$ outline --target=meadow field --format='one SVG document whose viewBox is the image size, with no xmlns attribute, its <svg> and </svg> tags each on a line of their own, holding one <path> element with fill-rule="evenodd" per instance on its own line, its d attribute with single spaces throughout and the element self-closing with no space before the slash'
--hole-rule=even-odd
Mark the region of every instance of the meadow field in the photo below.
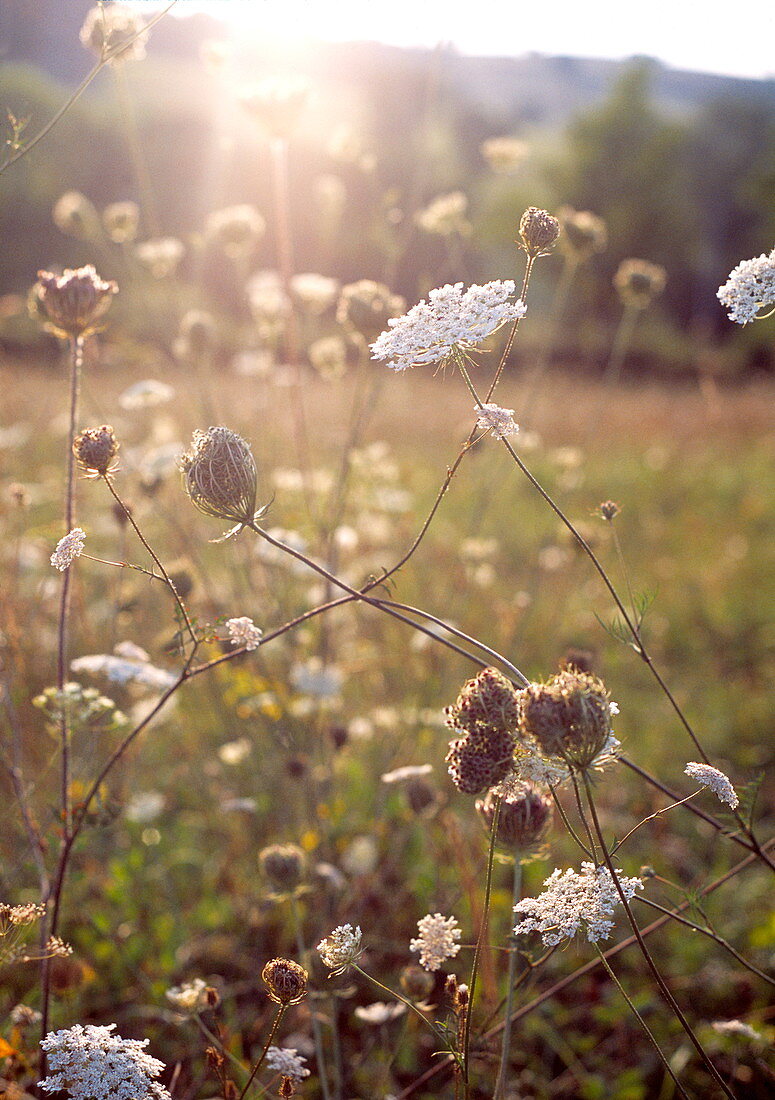
<svg viewBox="0 0 775 1100">
<path fill-rule="evenodd" d="M 287 193 L 290 148 L 305 96 L 276 87 L 252 108 L 263 127 L 274 198 L 261 215 L 244 194 L 180 239 L 151 234 L 141 146 L 126 161 L 139 173 L 117 211 L 64 186 L 52 216 L 73 261 L 0 297 L 0 789 L 5 810 L 0 845 L 0 1099 L 65 1095 L 77 1100 L 219 1100 L 298 1095 L 313 1100 L 763 1099 L 772 1095 L 775 825 L 772 700 L 775 647 L 775 382 L 769 369 L 775 319 L 756 319 L 735 344 L 660 307 L 670 257 L 617 261 L 614 282 L 584 274 L 605 244 L 602 218 L 533 196 L 527 211 L 515 198 L 506 240 L 476 253 L 477 223 L 451 194 L 425 219 L 444 246 L 410 270 L 411 236 L 360 278 L 298 270 L 291 245 L 302 250 Z M 138 29 L 107 34 L 106 14 L 121 5 L 98 5 L 102 67 L 116 66 Z M 0 167 L 0 189 L 18 168 L 45 164 L 48 136 L 26 157 L 22 129 Z M 768 257 L 752 298 L 754 312 L 775 304 L 775 254 Z"/>
</svg>

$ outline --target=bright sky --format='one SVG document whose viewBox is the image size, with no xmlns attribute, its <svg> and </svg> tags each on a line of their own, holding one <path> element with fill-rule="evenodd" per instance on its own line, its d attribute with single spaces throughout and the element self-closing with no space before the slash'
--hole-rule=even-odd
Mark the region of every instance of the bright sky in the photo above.
<svg viewBox="0 0 775 1100">
<path fill-rule="evenodd" d="M 556 0 L 544 5 L 517 0 L 334 0 L 178 0 L 172 11 L 179 15 L 205 11 L 223 20 L 228 32 L 240 41 L 263 33 L 339 40 L 375 40 L 403 46 L 435 46 L 439 41 L 452 43 L 465 54 L 517 57 L 529 52 L 619 59 L 640 53 L 656 57 L 672 67 L 752 77 L 775 77 L 775 0 L 743 0 L 737 12 L 728 0 L 651 0 L 643 5 L 618 0 Z M 157 0 L 134 0 L 132 5 L 149 13 L 164 5 Z"/>
</svg>

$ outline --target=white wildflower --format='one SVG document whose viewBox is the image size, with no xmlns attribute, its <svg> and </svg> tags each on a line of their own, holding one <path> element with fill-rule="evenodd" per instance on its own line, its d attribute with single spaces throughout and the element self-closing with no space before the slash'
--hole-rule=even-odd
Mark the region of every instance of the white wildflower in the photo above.
<svg viewBox="0 0 775 1100">
<path fill-rule="evenodd" d="M 270 1046 L 267 1051 L 266 1062 L 267 1068 L 290 1078 L 295 1081 L 299 1081 L 304 1078 L 310 1076 L 310 1070 L 303 1066 L 307 1059 L 298 1053 L 296 1048 L 282 1048 L 275 1046 Z"/>
<path fill-rule="evenodd" d="M 336 279 L 316 273 L 301 273 L 292 277 L 290 284 L 291 293 L 302 309 L 313 315 L 320 315 L 333 305 L 339 292 L 340 284 Z"/>
<path fill-rule="evenodd" d="M 208 986 L 202 979 L 196 978 L 190 982 L 184 983 L 180 986 L 173 986 L 166 991 L 165 996 L 178 1011 L 187 1014 L 196 1014 L 207 1009 L 210 1005 L 208 994 Z"/>
<path fill-rule="evenodd" d="M 131 797 L 127 803 L 124 812 L 127 819 L 138 824 L 146 824 L 156 819 L 161 814 L 165 807 L 165 798 L 161 792 L 152 790 L 138 792 Z"/>
<path fill-rule="evenodd" d="M 38 1083 L 43 1090 L 53 1092 L 66 1088 L 73 1100 L 171 1100 L 169 1092 L 153 1080 L 162 1072 L 165 1064 L 146 1053 L 144 1049 L 150 1040 L 126 1040 L 113 1034 L 116 1024 L 106 1026 L 80 1025 L 50 1033 L 39 1043 L 47 1055 L 51 1074 Z"/>
<path fill-rule="evenodd" d="M 376 868 L 379 858 L 379 851 L 376 839 L 370 834 L 363 834 L 353 838 L 342 855 L 341 864 L 344 870 L 350 875 L 359 876 L 371 874 Z"/>
<path fill-rule="evenodd" d="M 430 774 L 433 770 L 432 764 L 423 764 L 421 765 L 407 765 L 381 775 L 381 781 L 388 784 L 393 784 L 405 780 L 423 776 Z"/>
<path fill-rule="evenodd" d="M 251 739 L 243 737 L 221 745 L 217 751 L 219 759 L 225 764 L 232 766 L 240 765 L 250 754 L 252 747 Z"/>
<path fill-rule="evenodd" d="M 254 650 L 259 646 L 263 631 L 254 624 L 251 618 L 243 616 L 227 620 L 225 627 L 232 645 L 237 646 L 244 645 L 248 651 Z"/>
<path fill-rule="evenodd" d="M 516 289 L 513 280 L 496 280 L 481 286 L 474 284 L 464 291 L 462 282 L 454 285 L 447 284 L 430 292 L 428 301 L 423 300 L 401 317 L 389 320 L 388 327 L 371 346 L 373 359 L 387 359 L 389 367 L 398 371 L 417 365 L 442 362 L 449 358 L 455 348 L 469 349 L 493 333 L 505 323 L 523 317 L 527 309 L 521 300 L 510 301 Z"/>
<path fill-rule="evenodd" d="M 184 255 L 185 247 L 179 239 L 170 237 L 150 239 L 137 245 L 135 249 L 135 254 L 137 258 L 149 271 L 152 276 L 159 279 L 172 275 L 176 270 Z"/>
<path fill-rule="evenodd" d="M 406 1010 L 406 1006 L 401 1003 L 390 1004 L 382 1002 L 375 1002 L 366 1006 L 357 1006 L 354 1011 L 355 1018 L 364 1023 L 376 1026 L 383 1025 L 401 1016 Z"/>
<path fill-rule="evenodd" d="M 420 228 L 429 233 L 444 236 L 451 236 L 455 234 L 462 236 L 468 236 L 471 232 L 472 227 L 466 216 L 468 200 L 465 194 L 459 190 L 445 194 L 439 195 L 415 215 L 415 222 Z"/>
<path fill-rule="evenodd" d="M 169 384 L 153 379 L 146 379 L 138 382 L 130 386 L 119 395 L 118 400 L 120 407 L 126 410 L 134 410 L 154 407 L 170 401 L 174 397 L 175 391 Z"/>
<path fill-rule="evenodd" d="M 720 801 L 727 803 L 733 809 L 739 805 L 739 799 L 728 777 L 716 768 L 703 763 L 688 762 L 684 770 L 685 774 L 694 779 L 702 786 L 710 788 Z"/>
<path fill-rule="evenodd" d="M 716 1032 L 723 1035 L 738 1035 L 755 1041 L 762 1040 L 762 1035 L 749 1025 L 737 1019 L 723 1021 L 715 1021 L 711 1025 Z"/>
<path fill-rule="evenodd" d="M 84 548 L 85 536 L 83 529 L 76 527 L 60 540 L 50 558 L 51 565 L 60 571 L 64 571 L 68 569 L 76 557 L 80 556 Z"/>
<path fill-rule="evenodd" d="M 329 967 L 333 975 L 341 973 L 360 956 L 362 934 L 360 926 L 353 927 L 348 923 L 335 929 L 316 946 L 325 965 Z"/>
<path fill-rule="evenodd" d="M 480 406 L 475 406 L 475 411 L 478 415 L 477 426 L 482 429 L 491 429 L 493 436 L 498 439 L 503 439 L 518 432 L 519 428 L 514 419 L 514 410 L 503 408 L 493 403 L 487 403 Z"/>
<path fill-rule="evenodd" d="M 145 56 L 145 48 L 148 36 L 145 30 L 145 21 L 130 8 L 120 3 L 113 3 L 106 5 L 99 3 L 90 9 L 82 26 L 79 35 L 81 43 L 102 61 L 110 53 L 111 61 L 142 60 Z"/>
<path fill-rule="evenodd" d="M 525 143 L 515 138 L 504 136 L 487 139 L 480 145 L 480 152 L 493 171 L 502 174 L 512 174 L 520 167 L 528 154 L 529 148 Z"/>
<path fill-rule="evenodd" d="M 717 297 L 728 310 L 729 319 L 742 325 L 754 320 L 761 309 L 775 306 L 775 249 L 768 255 L 763 254 L 753 259 L 742 261 L 731 271 L 727 282 L 718 289 Z"/>
<path fill-rule="evenodd" d="M 342 686 L 342 673 L 336 666 L 323 664 L 320 658 L 314 657 L 305 662 L 294 665 L 291 671 L 291 680 L 295 689 L 301 693 L 323 699 L 335 697 L 340 694 Z"/>
<path fill-rule="evenodd" d="M 459 953 L 461 932 L 455 917 L 444 917 L 440 912 L 432 915 L 428 914 L 418 921 L 418 938 L 410 940 L 410 951 L 420 953 L 419 963 L 428 971 L 437 971 L 446 959 L 454 957 Z"/>
<path fill-rule="evenodd" d="M 515 935 L 536 931 L 540 932 L 545 946 L 554 946 L 584 930 L 590 943 L 608 938 L 615 923 L 610 918 L 616 905 L 620 903 L 620 897 L 608 867 L 596 867 L 592 862 L 583 862 L 581 874 L 569 869 L 563 872 L 557 869 L 544 882 L 544 891 L 536 898 L 525 898 L 515 906 L 514 911 L 527 916 L 514 927 Z M 644 888 L 641 879 L 624 877 L 617 869 L 617 876 L 625 896 L 629 901 L 634 895 L 636 890 Z"/>
<path fill-rule="evenodd" d="M 136 684 L 154 691 L 165 691 L 177 683 L 178 677 L 175 673 L 156 667 L 149 662 L 147 653 L 131 643 L 124 642 L 116 646 L 114 654 L 98 654 L 86 655 L 72 660 L 70 666 L 73 671 L 105 675 L 110 682 L 123 685 Z"/>
</svg>

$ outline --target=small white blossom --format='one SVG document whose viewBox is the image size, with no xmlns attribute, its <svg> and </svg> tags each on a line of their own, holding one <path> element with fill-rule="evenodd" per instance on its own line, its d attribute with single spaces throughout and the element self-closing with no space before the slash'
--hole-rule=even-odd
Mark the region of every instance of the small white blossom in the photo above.
<svg viewBox="0 0 775 1100">
<path fill-rule="evenodd" d="M 266 1062 L 267 1068 L 298 1081 L 310 1075 L 310 1070 L 303 1066 L 307 1059 L 303 1056 L 298 1054 L 296 1048 L 282 1048 L 275 1046 L 270 1046 L 267 1051 Z"/>
<path fill-rule="evenodd" d="M 136 410 L 154 407 L 170 401 L 175 395 L 174 387 L 155 379 L 146 379 L 133 384 L 121 393 L 118 398 L 118 403 L 124 410 Z"/>
<path fill-rule="evenodd" d="M 417 365 L 442 362 L 449 358 L 455 348 L 468 349 L 479 343 L 507 322 L 523 317 L 527 308 L 521 300 L 509 301 L 516 289 L 512 280 L 496 280 L 481 286 L 476 284 L 463 291 L 463 282 L 431 290 L 427 303 L 424 299 L 401 317 L 388 321 L 389 326 L 371 346 L 373 359 L 387 359 L 389 367 L 398 371 Z"/>
<path fill-rule="evenodd" d="M 381 775 L 381 781 L 387 784 L 394 784 L 406 780 L 424 776 L 432 773 L 434 767 L 430 764 L 424 764 L 420 765 L 406 765 Z"/>
<path fill-rule="evenodd" d="M 77 527 L 72 530 L 59 541 L 50 559 L 51 565 L 60 571 L 67 570 L 75 558 L 81 555 L 84 547 L 85 533 L 81 528 Z"/>
<path fill-rule="evenodd" d="M 207 991 L 209 986 L 201 979 L 197 978 L 181 985 L 172 987 L 166 991 L 165 996 L 178 1011 L 188 1014 L 196 1014 L 209 1007 L 209 1003 Z"/>
<path fill-rule="evenodd" d="M 754 320 L 761 309 L 775 306 L 775 249 L 768 255 L 763 254 L 753 259 L 742 261 L 731 271 L 727 282 L 717 290 L 717 297 L 728 310 L 729 319 L 742 325 Z"/>
<path fill-rule="evenodd" d="M 305 662 L 294 665 L 291 670 L 291 680 L 295 689 L 300 693 L 322 699 L 328 699 L 336 697 L 340 694 L 342 686 L 342 674 L 339 668 L 333 665 L 324 665 L 320 658 L 314 657 Z"/>
<path fill-rule="evenodd" d="M 702 786 L 710 788 L 722 802 L 727 803 L 733 810 L 739 803 L 739 799 L 728 777 L 716 768 L 703 763 L 688 762 L 684 770 L 685 774 L 694 779 Z"/>
<path fill-rule="evenodd" d="M 86 655 L 72 660 L 70 666 L 73 671 L 105 675 L 110 682 L 123 685 L 133 683 L 155 691 L 165 691 L 177 683 L 178 677 L 173 673 L 150 664 L 147 655 L 141 650 L 143 657 L 132 657 L 121 655 L 133 651 L 126 648 L 127 643 L 123 643 L 116 648 L 116 654 L 98 654 Z"/>
<path fill-rule="evenodd" d="M 362 932 L 360 926 L 353 927 L 348 923 L 335 929 L 316 946 L 325 965 L 331 969 L 332 975 L 341 973 L 360 956 Z"/>
<path fill-rule="evenodd" d="M 563 872 L 557 869 L 544 882 L 544 891 L 536 898 L 525 898 L 515 906 L 514 911 L 528 915 L 513 928 L 516 935 L 536 931 L 540 932 L 545 946 L 554 946 L 584 930 L 590 943 L 608 938 L 615 923 L 610 918 L 616 905 L 620 903 L 620 897 L 608 867 L 596 867 L 592 862 L 583 862 L 581 874 L 569 869 Z M 617 875 L 623 891 L 628 900 L 634 896 L 636 890 L 644 888 L 641 879 L 624 877 L 617 869 Z"/>
<path fill-rule="evenodd" d="M 401 1016 L 406 1010 L 406 1006 L 401 1003 L 390 1004 L 382 1002 L 375 1002 L 367 1006 L 357 1006 L 354 1011 L 355 1018 L 364 1023 L 376 1026 L 383 1025 Z"/>
<path fill-rule="evenodd" d="M 462 934 L 456 919 L 437 913 L 432 915 L 428 914 L 418 921 L 419 937 L 410 941 L 410 951 L 420 953 L 419 963 L 428 971 L 437 971 L 446 959 L 456 956 L 460 950 L 459 940 Z"/>
<path fill-rule="evenodd" d="M 720 1034 L 727 1035 L 738 1035 L 752 1040 L 757 1041 L 762 1039 L 762 1035 L 747 1024 L 736 1019 L 725 1021 L 716 1021 L 711 1024 L 714 1030 Z"/>
<path fill-rule="evenodd" d="M 229 639 L 234 646 L 244 645 L 248 651 L 254 650 L 259 646 L 263 631 L 254 624 L 251 618 L 243 616 L 229 619 L 225 624 Z"/>
<path fill-rule="evenodd" d="M 517 433 L 520 429 L 513 419 L 514 409 L 506 409 L 492 403 L 487 403 L 480 406 L 475 406 L 475 411 L 478 415 L 477 426 L 482 429 L 491 429 L 493 436 L 498 439 L 502 439 Z"/>
<path fill-rule="evenodd" d="M 126 1040 L 113 1034 L 116 1024 L 106 1026 L 80 1025 L 50 1033 L 39 1043 L 47 1055 L 51 1074 L 38 1083 L 48 1093 L 66 1089 L 73 1100 L 171 1100 L 169 1092 L 153 1080 L 162 1072 L 165 1064 L 146 1053 L 144 1049 L 150 1040 Z"/>
</svg>

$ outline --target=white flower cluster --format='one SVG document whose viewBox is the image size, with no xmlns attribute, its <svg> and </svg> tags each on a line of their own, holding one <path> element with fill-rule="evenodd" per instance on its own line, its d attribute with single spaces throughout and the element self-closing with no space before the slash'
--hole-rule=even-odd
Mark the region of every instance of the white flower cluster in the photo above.
<svg viewBox="0 0 775 1100">
<path fill-rule="evenodd" d="M 362 932 L 360 926 L 353 927 L 348 923 L 335 929 L 316 946 L 325 965 L 329 967 L 333 974 L 341 973 L 360 956 Z"/>
<path fill-rule="evenodd" d="M 688 762 L 684 770 L 686 775 L 696 780 L 701 786 L 708 787 L 721 801 L 726 803 L 733 809 L 739 805 L 739 799 L 729 778 L 719 770 L 707 764 L 694 762 Z"/>
<path fill-rule="evenodd" d="M 211 1006 L 208 997 L 208 986 L 202 979 L 196 978 L 190 982 L 184 983 L 180 986 L 173 986 L 166 991 L 165 996 L 178 1011 L 187 1014 L 197 1014 Z"/>
<path fill-rule="evenodd" d="M 516 935 L 536 931 L 540 932 L 545 946 L 554 946 L 584 929 L 589 943 L 608 938 L 615 923 L 610 918 L 620 898 L 611 874 L 607 867 L 596 867 L 592 862 L 583 862 L 581 874 L 569 869 L 563 872 L 557 869 L 545 880 L 543 893 L 538 898 L 525 898 L 516 905 L 514 911 L 528 915 L 513 928 Z M 617 869 L 617 876 L 623 891 L 628 900 L 634 896 L 636 890 L 644 888 L 641 879 L 624 877 Z"/>
<path fill-rule="evenodd" d="M 76 527 L 59 540 L 54 552 L 50 558 L 51 565 L 60 571 L 64 571 L 68 569 L 76 557 L 80 556 L 84 548 L 85 536 L 83 529 Z"/>
<path fill-rule="evenodd" d="M 50 1033 L 39 1043 L 47 1055 L 52 1074 L 39 1082 L 40 1087 L 49 1092 L 67 1089 L 72 1100 L 171 1100 L 169 1092 L 153 1080 L 164 1070 L 164 1063 L 148 1055 L 144 1049 L 149 1040 L 127 1040 L 112 1034 L 116 1024 L 106 1026 L 80 1025 Z"/>
<path fill-rule="evenodd" d="M 86 655 L 72 660 L 70 666 L 73 671 L 105 675 L 110 682 L 122 685 L 129 684 L 136 684 L 154 691 L 165 691 L 176 683 L 178 678 L 174 673 L 156 667 L 150 663 L 149 654 L 129 641 L 116 645 L 114 654 L 98 654 Z"/>
<path fill-rule="evenodd" d="M 372 358 L 387 360 L 389 367 L 398 371 L 417 365 L 442 362 L 449 358 L 455 348 L 470 348 L 492 334 L 505 323 L 523 317 L 527 309 L 521 300 L 511 301 L 516 288 L 512 280 L 496 280 L 480 286 L 475 284 L 463 291 L 463 282 L 431 290 L 428 301 L 422 300 L 403 316 L 389 321 L 388 327 L 371 346 Z"/>
<path fill-rule="evenodd" d="M 437 913 L 432 915 L 428 914 L 418 921 L 418 938 L 410 940 L 410 951 L 420 953 L 419 964 L 429 971 L 437 971 L 448 958 L 456 956 L 460 950 L 459 940 L 462 934 L 456 919 Z"/>
<path fill-rule="evenodd" d="M 251 618 L 243 616 L 229 619 L 225 624 L 229 639 L 234 646 L 244 645 L 248 651 L 256 649 L 259 645 L 263 632 L 259 627 L 255 626 Z"/>
<path fill-rule="evenodd" d="M 729 319 L 739 324 L 744 325 L 756 319 L 759 312 L 762 308 L 775 306 L 775 249 L 769 254 L 742 261 L 731 271 L 727 282 L 718 289 L 717 297 L 728 310 Z"/>
<path fill-rule="evenodd" d="M 475 411 L 478 415 L 477 426 L 482 429 L 491 429 L 493 436 L 497 439 L 503 439 L 518 432 L 519 428 L 514 419 L 514 410 L 504 408 L 492 403 L 487 403 L 480 406 L 475 406 Z"/>
<path fill-rule="evenodd" d="M 267 1051 L 266 1062 L 267 1068 L 290 1078 L 295 1081 L 299 1081 L 304 1078 L 310 1076 L 310 1070 L 305 1067 L 306 1058 L 298 1054 L 296 1048 L 282 1048 L 270 1045 Z"/>
</svg>

